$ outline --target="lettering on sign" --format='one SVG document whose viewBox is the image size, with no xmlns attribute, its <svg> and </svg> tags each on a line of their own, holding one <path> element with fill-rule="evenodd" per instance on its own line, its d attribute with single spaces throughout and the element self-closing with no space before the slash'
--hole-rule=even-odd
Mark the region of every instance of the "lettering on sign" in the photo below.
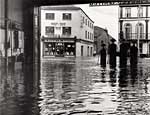
<svg viewBox="0 0 150 115">
<path fill-rule="evenodd" d="M 65 24 L 67 23 L 62 23 L 52 22 L 51 25 L 59 27 L 67 25 Z"/>
</svg>

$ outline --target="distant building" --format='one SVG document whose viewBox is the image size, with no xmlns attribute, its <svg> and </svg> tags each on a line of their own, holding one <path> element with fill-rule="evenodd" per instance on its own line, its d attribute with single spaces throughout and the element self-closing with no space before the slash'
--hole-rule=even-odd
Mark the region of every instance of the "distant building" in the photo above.
<svg viewBox="0 0 150 115">
<path fill-rule="evenodd" d="M 112 37 L 108 34 L 108 30 L 106 29 L 100 28 L 102 27 L 94 26 L 94 50 L 97 54 L 99 52 L 101 48 L 102 42 L 102 40 L 105 45 L 106 43 L 106 47 L 107 49 L 110 42 L 110 39 L 114 38 Z"/>
<path fill-rule="evenodd" d="M 119 31 L 120 35 L 120 41 L 123 38 L 131 44 L 134 40 L 136 43 L 138 47 L 139 45 L 139 52 L 141 56 L 150 56 L 150 6 L 142 5 L 140 6 L 142 7 L 138 7 L 138 5 L 131 4 L 133 5 L 120 5 L 119 23 L 120 29 Z"/>
<path fill-rule="evenodd" d="M 94 27 L 93 25 L 94 23 L 86 14 L 81 8 L 72 6 L 54 6 L 52 7 L 48 6 L 45 6 L 41 7 L 41 54 L 41 58 L 54 56 L 66 56 L 64 57 L 71 56 L 92 56 L 93 54 L 94 33 Z"/>
</svg>

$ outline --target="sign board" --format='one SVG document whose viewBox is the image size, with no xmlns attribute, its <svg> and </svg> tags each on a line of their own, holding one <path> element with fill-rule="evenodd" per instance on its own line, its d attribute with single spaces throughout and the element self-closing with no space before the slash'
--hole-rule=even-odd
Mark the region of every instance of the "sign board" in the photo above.
<svg viewBox="0 0 150 115">
<path fill-rule="evenodd" d="M 89 6 L 93 7 L 91 6 L 104 6 L 117 5 L 135 5 L 133 4 L 137 5 L 135 4 L 146 5 L 150 5 L 150 0 L 129 0 L 131 1 L 127 0 L 121 0 L 116 2 L 115 0 L 114 1 L 113 0 L 106 2 L 102 2 L 96 3 L 98 2 L 94 3 L 90 3 Z"/>
</svg>

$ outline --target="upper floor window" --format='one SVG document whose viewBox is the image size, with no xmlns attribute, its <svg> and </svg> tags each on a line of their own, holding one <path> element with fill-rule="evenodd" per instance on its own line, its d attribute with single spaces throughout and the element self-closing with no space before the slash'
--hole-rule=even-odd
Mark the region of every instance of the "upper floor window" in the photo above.
<svg viewBox="0 0 150 115">
<path fill-rule="evenodd" d="M 53 34 L 54 34 L 54 27 L 50 26 L 46 26 L 45 28 L 46 32 L 45 30 L 46 35 Z"/>
<path fill-rule="evenodd" d="M 72 17 L 70 16 L 72 16 L 71 13 L 63 13 L 63 20 L 71 20 Z"/>
<path fill-rule="evenodd" d="M 89 38 L 89 31 L 88 33 L 88 40 Z"/>
<path fill-rule="evenodd" d="M 84 23 L 85 19 L 83 16 L 82 22 Z"/>
<path fill-rule="evenodd" d="M 143 17 L 143 8 L 142 7 L 138 7 L 137 11 L 138 9 L 138 13 L 137 16 L 139 17 Z"/>
<path fill-rule="evenodd" d="M 71 27 L 63 27 L 62 30 L 62 34 L 65 35 L 71 35 Z"/>
<path fill-rule="evenodd" d="M 87 20 L 86 18 L 85 23 L 87 26 Z"/>
<path fill-rule="evenodd" d="M 46 13 L 46 19 L 49 20 L 54 20 L 55 16 L 55 14 L 53 13 Z"/>
<path fill-rule="evenodd" d="M 85 38 L 87 38 L 87 31 L 85 31 Z"/>
<path fill-rule="evenodd" d="M 131 8 L 126 8 L 125 11 L 125 16 L 127 17 L 131 17 Z"/>
</svg>

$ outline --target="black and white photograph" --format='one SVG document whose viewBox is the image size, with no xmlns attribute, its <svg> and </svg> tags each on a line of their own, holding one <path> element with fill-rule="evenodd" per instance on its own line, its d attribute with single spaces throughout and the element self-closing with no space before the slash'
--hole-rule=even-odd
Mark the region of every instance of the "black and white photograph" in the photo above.
<svg viewBox="0 0 150 115">
<path fill-rule="evenodd" d="M 0 115 L 150 115 L 150 0 L 0 0 Z"/>
</svg>

